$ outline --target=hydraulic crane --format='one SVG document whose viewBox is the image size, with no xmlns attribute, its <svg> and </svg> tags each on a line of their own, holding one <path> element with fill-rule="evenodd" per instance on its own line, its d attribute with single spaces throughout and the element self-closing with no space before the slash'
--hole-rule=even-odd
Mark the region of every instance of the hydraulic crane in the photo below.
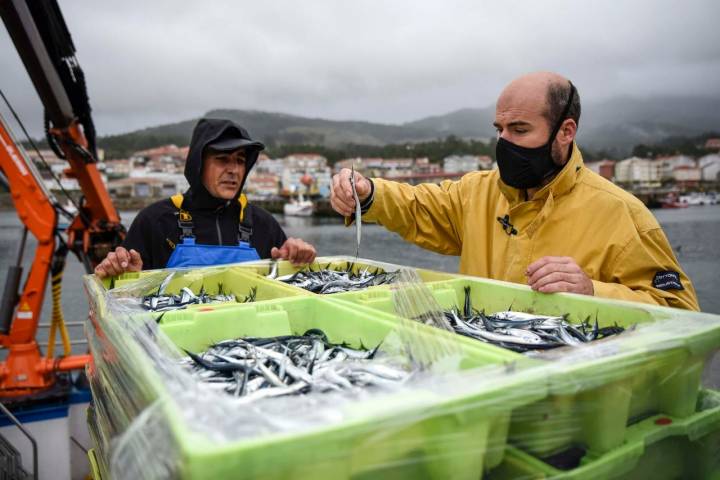
<svg viewBox="0 0 720 480">
<path fill-rule="evenodd" d="M 75 214 L 66 230 L 61 231 L 58 226 L 58 213 L 64 210 L 46 188 L 35 166 L 13 136 L 5 120 L 0 116 L 0 180 L 9 190 L 19 217 L 24 226 L 16 265 L 10 267 L 0 308 L 0 345 L 8 350 L 7 359 L 0 363 L 0 399 L 22 399 L 54 391 L 59 372 L 81 369 L 90 361 L 90 355 L 72 355 L 60 308 L 60 283 L 67 253 L 74 252 L 89 273 L 105 255 L 123 240 L 125 232 L 98 170 L 94 128 L 84 80 L 84 74 L 75 57 L 75 48 L 59 8 L 55 0 L 0 0 L 0 15 L 44 107 L 47 141 L 58 157 L 68 161 L 67 176 L 77 179 L 82 195 Z M 48 276 L 53 288 L 53 312 L 48 347 L 43 355 L 36 338 Z M 33 262 L 21 292 L 17 293 L 22 277 L 22 258 L 28 231 L 38 240 Z M 55 335 L 59 332 L 63 339 L 64 347 L 63 355 L 56 357 L 53 348 Z"/>
</svg>

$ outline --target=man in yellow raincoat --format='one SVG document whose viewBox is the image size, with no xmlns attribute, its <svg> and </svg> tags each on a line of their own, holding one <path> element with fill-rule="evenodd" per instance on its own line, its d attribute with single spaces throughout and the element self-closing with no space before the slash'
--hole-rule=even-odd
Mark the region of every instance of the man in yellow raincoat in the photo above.
<svg viewBox="0 0 720 480">
<path fill-rule="evenodd" d="M 496 154 L 498 170 L 470 172 L 459 180 L 413 186 L 381 179 L 368 179 L 355 172 L 356 189 L 362 203 L 363 220 L 381 224 L 411 242 L 438 253 L 460 256 L 460 273 L 525 284 L 540 292 L 570 292 L 695 310 L 699 309 L 694 287 L 679 265 L 657 220 L 638 199 L 585 167 L 575 139 L 581 110 L 579 96 L 571 82 L 557 74 L 541 72 L 522 76 L 509 84 L 498 98 L 494 125 L 498 132 Z M 349 170 L 345 169 L 333 178 L 332 206 L 340 215 L 351 216 L 355 208 Z"/>
</svg>

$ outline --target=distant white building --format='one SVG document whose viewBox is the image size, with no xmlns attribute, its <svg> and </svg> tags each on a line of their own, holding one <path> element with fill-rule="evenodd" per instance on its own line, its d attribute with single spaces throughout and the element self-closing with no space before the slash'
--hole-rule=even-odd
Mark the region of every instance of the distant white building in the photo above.
<svg viewBox="0 0 720 480">
<path fill-rule="evenodd" d="M 443 171 L 450 173 L 461 173 L 479 170 L 488 170 L 493 168 L 493 161 L 489 156 L 461 155 L 451 155 L 443 159 Z"/>
<path fill-rule="evenodd" d="M 250 198 L 263 198 L 275 196 L 279 194 L 280 177 L 274 174 L 262 173 L 251 173 L 251 174 L 248 178 L 244 187 L 244 191 Z"/>
<path fill-rule="evenodd" d="M 451 155 L 443 159 L 443 171 L 450 173 L 460 173 L 474 171 L 478 170 L 480 163 L 479 157 L 472 155 Z"/>
<path fill-rule="evenodd" d="M 162 178 L 158 177 L 129 177 L 111 181 L 107 184 L 109 193 L 116 198 L 156 198 L 169 197 L 178 192 L 177 185 L 163 176 Z"/>
<path fill-rule="evenodd" d="M 691 184 L 697 184 L 702 178 L 702 172 L 700 168 L 696 167 L 678 166 L 673 171 L 673 180 L 678 183 Z"/>
<path fill-rule="evenodd" d="M 286 156 L 283 161 L 286 168 L 301 169 L 307 169 L 322 168 L 327 166 L 327 159 L 322 155 L 311 153 L 297 153 Z"/>
<path fill-rule="evenodd" d="M 165 163 L 179 165 L 183 165 L 187 156 L 189 151 L 189 147 L 178 147 L 173 144 L 171 144 L 145 150 L 134 152 L 131 157 L 136 164 L 145 164 L 149 162 L 160 163 Z"/>
<path fill-rule="evenodd" d="M 255 165 L 250 172 L 243 190 L 252 198 L 263 198 L 278 195 L 279 193 L 280 180 L 282 176 L 284 168 L 284 163 L 282 159 L 275 160 L 261 153 Z"/>
<path fill-rule="evenodd" d="M 422 157 L 420 158 L 416 158 L 414 163 L 413 172 L 415 174 L 424 174 L 428 175 L 433 174 L 439 174 L 443 170 L 441 165 L 436 163 L 431 163 L 428 157 Z"/>
<path fill-rule="evenodd" d="M 323 155 L 309 153 L 311 154 L 293 154 L 288 156 L 283 159 L 284 166 L 281 177 L 282 191 L 288 194 L 301 193 L 318 194 L 325 197 L 330 195 L 330 186 L 332 181 L 331 170 L 327 165 L 327 160 Z"/>
<path fill-rule="evenodd" d="M 335 163 L 334 168 L 335 173 L 339 173 L 344 168 L 349 168 L 354 167 L 355 170 L 366 176 L 376 177 L 381 175 L 384 170 L 383 164 L 385 159 L 378 157 L 357 157 L 355 158 L 350 158 L 341 160 Z"/>
<path fill-rule="evenodd" d="M 679 168 L 682 170 L 685 169 L 692 169 L 697 167 L 697 163 L 694 158 L 684 155 L 677 155 L 673 156 L 661 157 L 654 160 L 660 163 L 660 181 L 666 181 L 675 179 L 675 170 Z"/>
<path fill-rule="evenodd" d="M 272 159 L 266 155 L 261 153 L 255 165 L 249 175 L 258 174 L 271 174 L 280 177 L 285 167 L 284 159 Z"/>
<path fill-rule="evenodd" d="M 620 161 L 615 164 L 615 180 L 620 183 L 637 183 L 647 185 L 659 184 L 661 180 L 661 163 L 648 159 L 636 157 L 633 157 Z"/>
<path fill-rule="evenodd" d="M 98 167 L 103 170 L 108 177 L 113 179 L 130 177 L 133 167 L 133 161 L 130 159 L 115 159 L 105 161 L 98 164 Z"/>
<path fill-rule="evenodd" d="M 170 196 L 177 193 L 186 191 L 190 187 L 188 182 L 183 173 L 161 173 L 150 171 L 144 168 L 134 168 L 127 179 L 139 182 L 142 185 L 142 180 L 147 179 L 153 180 L 152 185 L 154 185 L 153 193 L 158 194 L 162 192 L 161 196 Z M 158 183 L 154 180 L 160 182 L 161 186 L 157 187 Z M 132 184 L 132 181 L 126 184 Z"/>
<path fill-rule="evenodd" d="M 430 163 L 428 158 L 424 157 L 418 158 L 359 158 L 353 158 L 340 160 L 335 165 L 335 173 L 339 172 L 342 168 L 350 168 L 354 166 L 355 170 L 366 176 L 385 178 L 391 178 L 408 176 L 420 172 L 429 173 L 438 171 L 442 168 L 436 164 Z"/>
<path fill-rule="evenodd" d="M 702 180 L 714 182 L 720 181 L 720 154 L 711 154 L 701 157 L 698 161 L 698 166 L 702 173 Z"/>
</svg>

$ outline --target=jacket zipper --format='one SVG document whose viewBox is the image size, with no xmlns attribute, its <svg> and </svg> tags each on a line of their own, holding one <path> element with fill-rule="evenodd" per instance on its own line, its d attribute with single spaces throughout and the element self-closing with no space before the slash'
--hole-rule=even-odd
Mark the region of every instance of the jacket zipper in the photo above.
<svg viewBox="0 0 720 480">
<path fill-rule="evenodd" d="M 223 245 L 221 230 L 220 225 L 220 218 L 223 212 L 229 207 L 231 203 L 230 201 L 226 201 L 224 205 L 217 208 L 216 211 L 216 217 L 215 221 L 218 241 L 218 245 Z"/>
<path fill-rule="evenodd" d="M 218 240 L 218 245 L 222 245 L 222 238 L 219 221 L 220 217 L 220 213 L 219 212 L 216 216 L 216 225 Z"/>
<path fill-rule="evenodd" d="M 215 219 L 217 234 L 218 241 L 218 245 L 223 245 L 222 238 L 222 236 L 220 226 L 220 216 L 222 212 L 224 209 L 223 207 L 219 207 L 216 212 L 216 219 Z"/>
</svg>

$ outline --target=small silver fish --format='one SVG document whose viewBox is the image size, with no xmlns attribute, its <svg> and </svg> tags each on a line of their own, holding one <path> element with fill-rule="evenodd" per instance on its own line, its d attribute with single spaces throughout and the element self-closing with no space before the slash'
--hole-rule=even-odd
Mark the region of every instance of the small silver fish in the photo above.
<svg viewBox="0 0 720 480">
<path fill-rule="evenodd" d="M 266 277 L 266 278 L 271 279 L 277 279 L 278 277 L 278 261 L 276 260 L 272 260 L 272 261 L 269 273 Z"/>
<path fill-rule="evenodd" d="M 354 163 L 351 166 L 351 171 L 350 182 L 352 189 L 353 196 L 355 201 L 355 213 L 356 235 L 356 259 L 359 258 L 359 254 L 361 241 L 361 203 L 358 196 L 356 188 L 354 173 Z"/>
<path fill-rule="evenodd" d="M 159 296 L 163 295 L 167 287 L 171 281 L 174 275 L 174 272 L 171 272 L 161 283 L 158 289 L 157 295 Z"/>
<path fill-rule="evenodd" d="M 344 391 L 360 388 L 397 385 L 409 378 L 409 372 L 391 365 L 385 360 L 377 360 L 373 358 L 376 350 L 356 350 L 340 345 L 328 343 L 327 336 L 319 329 L 312 329 L 300 336 L 287 335 L 269 338 L 244 338 L 221 341 L 211 346 L 202 355 L 188 352 L 188 358 L 180 361 L 181 365 L 190 370 L 199 382 L 211 384 L 213 389 L 241 398 L 243 403 L 274 397 L 307 393 L 313 391 L 319 392 Z"/>
</svg>

